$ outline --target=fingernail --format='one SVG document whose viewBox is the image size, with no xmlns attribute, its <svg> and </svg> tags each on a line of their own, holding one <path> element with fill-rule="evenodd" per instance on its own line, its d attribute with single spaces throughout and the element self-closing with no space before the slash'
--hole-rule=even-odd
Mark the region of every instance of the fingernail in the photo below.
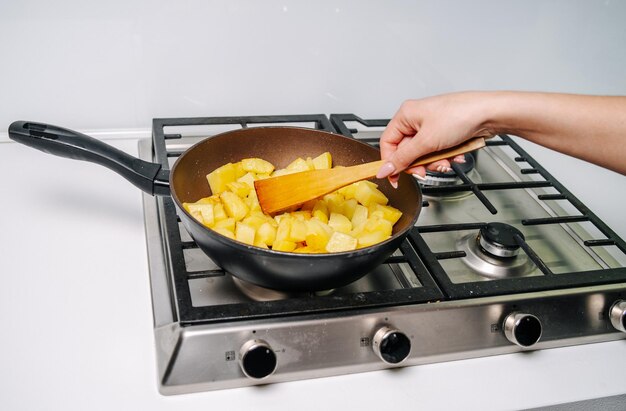
<svg viewBox="0 0 626 411">
<path fill-rule="evenodd" d="M 389 180 L 391 186 L 395 189 L 399 188 L 398 187 L 398 182 L 394 180 Z"/>
<path fill-rule="evenodd" d="M 443 169 L 444 171 L 442 172 L 447 173 L 453 170 L 452 169 L 451 167 L 445 167 L 444 165 Z"/>
<path fill-rule="evenodd" d="M 445 172 L 442 170 L 444 170 L 444 166 L 440 165 L 437 167 L 437 171 L 441 173 Z"/>
<path fill-rule="evenodd" d="M 457 155 L 459 156 L 454 157 L 453 161 L 457 163 L 466 163 L 465 155 L 463 154 L 461 155 Z"/>
<path fill-rule="evenodd" d="M 414 177 L 420 181 L 426 181 L 426 178 L 416 173 L 412 174 L 413 176 Z"/>
<path fill-rule="evenodd" d="M 395 167 L 392 162 L 387 162 L 380 168 L 376 176 L 376 178 L 382 179 L 391 175 L 395 172 Z"/>
</svg>

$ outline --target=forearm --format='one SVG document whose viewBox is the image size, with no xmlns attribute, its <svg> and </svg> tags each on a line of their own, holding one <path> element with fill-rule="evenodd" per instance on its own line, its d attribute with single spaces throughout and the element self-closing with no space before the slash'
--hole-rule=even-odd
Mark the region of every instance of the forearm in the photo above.
<svg viewBox="0 0 626 411">
<path fill-rule="evenodd" d="M 626 175 L 626 97 L 613 97 L 547 93 L 513 92 L 486 92 L 483 97 L 485 118 L 482 125 L 493 134 L 505 133 L 519 136 L 541 145 L 613 170 Z"/>
</svg>

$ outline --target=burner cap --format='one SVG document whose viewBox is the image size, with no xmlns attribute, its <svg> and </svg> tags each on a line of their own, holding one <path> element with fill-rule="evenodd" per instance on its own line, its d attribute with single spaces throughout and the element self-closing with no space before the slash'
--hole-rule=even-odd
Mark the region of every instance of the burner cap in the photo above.
<svg viewBox="0 0 626 411">
<path fill-rule="evenodd" d="M 488 253 L 497 257 L 513 257 L 517 255 L 520 247 L 515 238 L 517 234 L 524 240 L 524 235 L 516 228 L 507 224 L 494 222 L 496 223 L 489 223 L 482 227 L 479 232 L 478 239 L 481 246 Z"/>
</svg>

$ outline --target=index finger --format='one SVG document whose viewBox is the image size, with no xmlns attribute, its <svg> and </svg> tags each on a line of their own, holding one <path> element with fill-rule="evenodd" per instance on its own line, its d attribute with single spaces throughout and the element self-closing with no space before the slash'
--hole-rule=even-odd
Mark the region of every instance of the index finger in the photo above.
<svg viewBox="0 0 626 411">
<path fill-rule="evenodd" d="M 415 136 L 418 130 L 407 122 L 397 114 L 390 121 L 380 137 L 380 143 L 381 159 L 387 159 L 395 152 L 402 141 L 406 138 L 411 138 Z"/>
</svg>

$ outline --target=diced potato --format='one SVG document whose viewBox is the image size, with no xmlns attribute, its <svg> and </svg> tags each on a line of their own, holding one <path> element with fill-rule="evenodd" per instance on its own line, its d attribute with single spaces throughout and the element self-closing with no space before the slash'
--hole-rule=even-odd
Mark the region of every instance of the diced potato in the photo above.
<svg viewBox="0 0 626 411">
<path fill-rule="evenodd" d="M 196 209 L 197 210 L 189 211 L 189 212 L 193 218 L 203 224 L 204 223 L 201 212 L 200 211 Z"/>
<path fill-rule="evenodd" d="M 342 214 L 346 216 L 347 218 L 351 220 L 352 219 L 357 206 L 358 206 L 358 203 L 356 199 L 349 199 L 344 201 L 342 208 Z"/>
<path fill-rule="evenodd" d="M 237 222 L 236 225 L 235 238 L 236 240 L 246 244 L 253 245 L 255 237 L 255 228 L 247 224 L 241 222 Z"/>
<path fill-rule="evenodd" d="M 343 213 L 343 205 L 345 200 L 343 195 L 339 193 L 335 192 L 330 194 L 325 195 L 323 198 L 327 205 L 329 213 Z"/>
<path fill-rule="evenodd" d="M 386 235 L 390 236 L 392 232 L 393 226 L 389 221 L 382 218 L 373 217 L 369 217 L 364 227 L 364 231 L 371 232 L 380 232 Z"/>
<path fill-rule="evenodd" d="M 275 169 L 274 165 L 267 161 L 259 158 L 248 158 L 241 161 L 243 168 L 246 172 L 253 172 L 259 174 L 271 174 Z"/>
<path fill-rule="evenodd" d="M 248 214 L 248 216 L 255 216 L 263 218 L 266 221 L 271 222 L 275 222 L 273 217 L 270 216 L 263 213 L 262 210 L 250 210 Z"/>
<path fill-rule="evenodd" d="M 290 222 L 290 227 L 289 234 L 287 239 L 294 242 L 304 242 L 306 238 L 306 231 L 307 233 L 306 226 L 304 220 L 292 219 Z"/>
<path fill-rule="evenodd" d="M 296 249 L 297 243 L 286 240 L 282 240 L 280 241 L 275 241 L 272 248 L 275 251 L 281 251 L 290 252 Z"/>
<path fill-rule="evenodd" d="M 353 224 L 353 228 L 351 232 L 349 234 L 354 237 L 356 238 L 357 237 L 362 233 L 364 232 L 367 221 L 368 220 L 366 220 L 357 224 Z"/>
<path fill-rule="evenodd" d="M 290 233 L 291 225 L 291 218 L 287 215 L 288 216 L 283 215 L 278 221 L 278 225 L 275 239 L 274 243 L 278 242 L 287 241 Z"/>
<path fill-rule="evenodd" d="M 302 221 L 310 219 L 311 217 L 312 216 L 310 211 L 304 211 L 300 210 L 302 211 L 295 211 L 290 213 L 291 216 L 296 219 Z"/>
<path fill-rule="evenodd" d="M 213 194 L 220 194 L 226 190 L 227 190 L 227 184 L 236 180 L 237 178 L 237 171 L 236 166 L 232 163 L 228 163 L 213 171 L 206 176 L 210 187 Z"/>
<path fill-rule="evenodd" d="M 266 223 L 261 224 L 257 230 L 255 239 L 261 242 L 268 246 L 272 246 L 276 237 L 276 233 L 277 231 L 275 227 L 268 222 L 264 222 Z"/>
<path fill-rule="evenodd" d="M 382 232 L 378 231 L 372 232 L 363 232 L 357 236 L 358 247 L 361 248 L 370 246 L 381 242 L 386 240 L 391 237 Z"/>
<path fill-rule="evenodd" d="M 295 160 L 286 167 L 286 169 L 295 172 L 309 171 L 310 170 L 309 166 L 305 160 L 301 158 L 298 158 Z"/>
<path fill-rule="evenodd" d="M 332 157 L 330 153 L 329 152 L 325 152 L 312 159 L 313 164 L 315 169 L 330 169 L 332 166 Z"/>
<path fill-rule="evenodd" d="M 228 217 L 224 208 L 224 205 L 220 202 L 220 203 L 215 205 L 214 208 L 214 218 L 216 222 L 219 221 L 229 218 Z"/>
<path fill-rule="evenodd" d="M 216 232 L 229 238 L 233 240 L 235 240 L 235 236 L 234 232 L 223 227 L 213 227 L 212 229 Z"/>
<path fill-rule="evenodd" d="M 356 189 L 357 187 L 357 183 L 353 183 L 351 184 L 343 187 L 337 190 L 337 192 L 343 195 L 345 199 L 353 199 L 355 196 Z"/>
<path fill-rule="evenodd" d="M 373 181 L 367 180 L 362 180 L 362 181 L 355 183 L 358 184 L 364 184 L 370 186 L 372 188 L 378 188 L 378 184 L 374 183 Z"/>
<path fill-rule="evenodd" d="M 375 189 L 379 186 L 377 184 L 371 181 L 367 180 L 363 180 L 358 182 L 357 182 L 341 188 L 336 191 L 340 193 L 347 199 L 355 198 L 356 191 L 359 185 L 366 185 Z"/>
<path fill-rule="evenodd" d="M 328 221 L 328 214 L 327 214 L 320 210 L 314 212 L 313 217 L 325 223 L 329 222 Z"/>
<path fill-rule="evenodd" d="M 255 190 L 251 190 L 245 200 L 245 202 L 249 209 L 249 212 L 261 212 L 262 210 Z"/>
<path fill-rule="evenodd" d="M 345 233 L 349 233 L 352 229 L 352 223 L 345 215 L 337 213 L 331 213 L 329 218 L 328 225 L 337 232 Z"/>
<path fill-rule="evenodd" d="M 210 228 L 215 222 L 214 215 L 214 206 L 210 203 L 205 203 L 198 202 L 194 203 L 184 203 L 183 206 L 194 218 L 202 223 Z"/>
<path fill-rule="evenodd" d="M 220 204 L 220 202 L 219 195 L 215 195 L 217 194 L 208 197 L 205 197 L 197 201 L 196 204 L 214 204 L 212 205 Z"/>
<path fill-rule="evenodd" d="M 256 175 L 255 174 L 251 172 L 247 172 L 246 174 L 236 180 L 238 182 L 244 183 L 248 185 L 252 189 L 254 189 L 254 181 L 258 179 Z"/>
<path fill-rule="evenodd" d="M 393 207 L 388 205 L 384 205 L 376 204 L 373 213 L 372 211 L 372 216 L 379 216 L 390 222 L 393 225 L 400 219 L 402 215 L 401 211 Z"/>
<path fill-rule="evenodd" d="M 235 230 L 235 222 L 234 218 L 227 218 L 223 220 L 221 220 L 216 222 L 213 228 L 215 229 L 222 228 L 226 229 L 234 234 Z"/>
<path fill-rule="evenodd" d="M 233 218 L 237 221 L 241 220 L 248 214 L 249 208 L 245 203 L 240 197 L 233 193 L 228 191 L 225 191 L 220 194 L 220 198 L 223 202 L 224 208 L 228 216 Z"/>
<path fill-rule="evenodd" d="M 380 191 L 376 188 L 364 181 L 362 181 L 357 183 L 355 194 L 357 201 L 366 207 L 373 203 L 381 204 L 386 205 L 389 199 Z"/>
<path fill-rule="evenodd" d="M 356 205 L 351 221 L 353 226 L 356 226 L 360 224 L 365 222 L 367 219 L 369 214 L 367 208 L 359 204 Z"/>
<path fill-rule="evenodd" d="M 278 214 L 274 216 L 274 219 L 277 224 L 280 224 L 281 220 L 286 219 L 284 218 L 288 219 L 293 218 L 287 213 L 281 213 L 283 214 Z"/>
<path fill-rule="evenodd" d="M 236 162 L 238 163 L 234 163 L 235 171 L 235 178 L 237 179 L 245 175 L 246 171 L 247 170 L 244 170 L 242 162 Z"/>
<path fill-rule="evenodd" d="M 227 189 L 232 192 L 234 193 L 241 198 L 245 198 L 250 192 L 251 188 L 248 184 L 244 182 L 235 181 L 227 184 Z"/>
<path fill-rule="evenodd" d="M 250 214 L 242 220 L 242 223 L 246 224 L 252 227 L 256 230 L 258 230 L 262 224 L 263 224 L 267 223 L 267 219 L 265 216 L 257 214 Z"/>
<path fill-rule="evenodd" d="M 275 242 L 279 242 L 284 240 L 296 243 L 300 242 L 304 242 L 306 237 L 306 226 L 304 221 L 289 217 L 287 218 L 281 218 L 277 229 Z"/>
<path fill-rule="evenodd" d="M 328 242 L 332 233 L 332 228 L 314 218 L 305 222 L 307 230 L 305 240 L 308 246 L 310 246 L 319 251 L 325 251 Z"/>
<path fill-rule="evenodd" d="M 358 243 L 357 239 L 347 234 L 342 233 L 338 232 L 334 232 L 330 238 L 326 247 L 326 252 L 338 252 L 354 250 L 356 249 Z"/>
<path fill-rule="evenodd" d="M 211 227 L 215 222 L 213 209 L 214 211 L 214 206 L 211 204 L 202 204 L 203 207 L 200 210 L 202 216 L 203 222 L 203 224 L 209 227 Z"/>
<path fill-rule="evenodd" d="M 313 208 L 312 212 L 312 216 L 316 218 L 325 223 L 327 223 L 328 222 L 329 214 L 328 208 L 325 201 L 319 199 Z"/>
</svg>

